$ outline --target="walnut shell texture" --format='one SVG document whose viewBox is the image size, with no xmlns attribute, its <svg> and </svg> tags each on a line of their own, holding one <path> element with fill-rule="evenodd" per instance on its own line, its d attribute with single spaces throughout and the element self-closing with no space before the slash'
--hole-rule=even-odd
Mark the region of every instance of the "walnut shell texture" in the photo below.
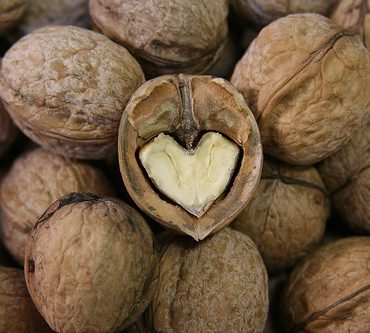
<svg viewBox="0 0 370 333">
<path fill-rule="evenodd" d="M 143 66 L 144 70 L 149 76 L 176 73 L 202 74 L 218 59 L 226 42 L 228 29 L 227 25 L 228 5 L 226 0 L 175 0 L 171 1 L 153 0 L 128 0 L 124 1 L 106 0 L 90 0 L 90 12 L 94 25 L 107 36 L 130 50 Z"/>
<path fill-rule="evenodd" d="M 191 239 L 183 237 L 178 237 L 166 247 L 161 257 L 160 266 L 159 284 L 154 299 L 149 308 L 149 317 L 152 317 L 153 332 L 172 333 L 193 333 L 230 332 L 237 333 L 262 332 L 266 320 L 268 309 L 268 296 L 267 273 L 261 257 L 254 243 L 245 235 L 229 228 L 226 228 L 197 244 Z"/>
<path fill-rule="evenodd" d="M 319 169 L 323 179 L 330 191 L 334 208 L 348 225 L 357 231 L 370 233 L 370 208 L 369 204 L 370 192 L 370 124 L 364 127 L 345 145 L 338 152 L 322 162 Z"/>
<path fill-rule="evenodd" d="M 198 240 L 203 238 L 229 224 L 246 205 L 256 189 L 262 167 L 262 152 L 258 128 L 253 116 L 243 98 L 231 84 L 223 79 L 218 79 L 207 76 L 180 75 L 169 75 L 156 78 L 148 81 L 139 88 L 132 97 L 123 115 L 119 131 L 119 158 L 121 174 L 126 187 L 131 197 L 140 208 L 153 219 L 167 227 L 189 235 Z M 231 140 L 239 146 L 241 156 L 238 168 L 227 189 L 223 193 L 208 209 L 201 217 L 196 217 L 190 214 L 179 205 L 168 200 L 156 191 L 137 157 L 138 150 L 149 141 L 161 133 L 169 133 L 179 141 L 185 147 L 191 146 L 197 142 L 204 133 L 210 131 L 217 132 Z"/>
<path fill-rule="evenodd" d="M 370 263 L 370 237 L 350 237 L 329 243 L 304 259 L 293 271 L 284 290 L 281 305 L 283 320 L 289 332 L 318 332 L 323 333 L 370 332 L 370 289 L 369 285 Z"/>
<path fill-rule="evenodd" d="M 4 56 L 0 76 L 0 94 L 8 111 L 17 125 L 25 134 L 48 150 L 65 156 L 78 158 L 99 159 L 105 158 L 115 153 L 118 128 L 122 113 L 131 94 L 145 80 L 140 66 L 127 50 L 99 34 L 82 28 L 67 26 L 57 26 L 37 30 L 18 41 Z"/>
<path fill-rule="evenodd" d="M 38 222 L 32 231 L 26 252 L 25 271 L 27 285 L 32 298 L 40 312 L 52 328 L 58 332 L 87 332 L 92 333 L 121 331 L 137 320 L 152 299 L 158 276 L 158 258 L 152 233 L 145 220 L 133 209 L 117 199 L 97 197 L 89 194 L 75 193 L 66 196 L 54 203 Z"/>
<path fill-rule="evenodd" d="M 19 269 L 14 268 L 0 267 L 0 332 L 19 333 L 29 332 L 30 333 L 51 333 L 52 331 L 48 326 L 35 307 L 29 294 L 25 283 L 23 271 Z"/>
<path fill-rule="evenodd" d="M 18 132 L 16 127 L 12 121 L 10 117 L 3 107 L 0 100 L 0 157 L 6 152 L 9 147 L 14 141 L 16 139 L 17 135 Z"/>
<path fill-rule="evenodd" d="M 0 5 L 0 35 L 5 32 L 20 20 L 26 8 L 27 0 L 1 0 Z"/>
<path fill-rule="evenodd" d="M 253 197 L 246 208 L 237 217 L 231 226 L 235 229 L 246 234 L 254 241 L 262 256 L 269 272 L 275 272 L 290 267 L 301 257 L 305 255 L 317 245 L 322 238 L 325 230 L 326 221 L 329 215 L 330 206 L 325 187 L 317 170 L 310 166 L 291 166 L 271 159 L 265 158 L 261 180 Z"/>
<path fill-rule="evenodd" d="M 0 187 L 1 225 L 2 232 L 1 236 L 6 246 L 18 263 L 23 265 L 25 249 L 30 231 L 38 219 L 54 201 L 67 194 L 74 192 L 90 192 L 99 195 L 114 195 L 114 190 L 112 185 L 104 174 L 98 169 L 88 164 L 79 162 L 47 152 L 43 149 L 39 148 L 22 155 L 18 158 L 4 179 Z"/>
<path fill-rule="evenodd" d="M 288 163 L 305 165 L 316 163 L 337 151 L 370 117 L 370 55 L 359 37 L 345 30 L 328 19 L 316 14 L 295 14 L 279 19 L 263 29 L 237 65 L 231 80 L 242 93 L 255 115 L 260 128 L 262 142 L 265 152 Z"/>
</svg>

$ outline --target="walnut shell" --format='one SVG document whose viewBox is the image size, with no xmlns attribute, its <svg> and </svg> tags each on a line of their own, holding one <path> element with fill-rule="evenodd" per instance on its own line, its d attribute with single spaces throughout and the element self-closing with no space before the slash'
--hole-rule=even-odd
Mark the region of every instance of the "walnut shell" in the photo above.
<svg viewBox="0 0 370 333">
<path fill-rule="evenodd" d="M 191 239 L 183 237 L 177 237 L 169 244 L 161 256 L 159 282 L 155 296 L 149 308 L 149 314 L 153 327 L 152 332 L 175 333 L 222 332 L 245 333 L 262 331 L 266 320 L 268 309 L 268 296 L 267 273 L 261 257 L 256 247 L 249 237 L 229 228 L 226 228 L 197 244 Z"/>
<path fill-rule="evenodd" d="M 231 227 L 246 234 L 254 241 L 262 256 L 269 272 L 275 272 L 290 267 L 301 257 L 305 255 L 317 245 L 324 235 L 326 221 L 329 215 L 329 201 L 325 187 L 317 170 L 313 167 L 292 166 L 270 159 L 265 159 L 261 180 L 253 197 L 246 208 L 239 214 Z"/>
<path fill-rule="evenodd" d="M 236 12 L 241 16 L 245 18 L 250 22 L 257 26 L 263 26 L 268 24 L 277 19 L 290 14 L 301 13 L 316 13 L 324 15 L 327 15 L 332 6 L 336 4 L 339 0 L 261 0 L 230 0 Z"/>
<path fill-rule="evenodd" d="M 25 267 L 26 282 L 34 303 L 53 330 L 61 333 L 66 332 L 116 332 L 124 329 L 137 320 L 151 301 L 157 281 L 158 267 L 158 257 L 154 244 L 153 236 L 149 227 L 141 215 L 118 199 L 98 197 L 90 194 L 75 193 L 63 197 L 54 203 L 38 221 L 31 233 L 26 252 Z"/>
<path fill-rule="evenodd" d="M 107 36 L 130 50 L 143 66 L 145 72 L 150 76 L 175 73 L 180 73 L 200 74 L 205 72 L 219 57 L 226 42 L 228 29 L 227 25 L 228 5 L 226 0 L 175 0 L 171 1 L 153 0 L 128 0 L 124 1 L 106 0 L 90 0 L 90 12 L 94 25 Z"/>
<path fill-rule="evenodd" d="M 272 23 L 261 31 L 235 69 L 232 81 L 243 94 L 255 115 L 260 128 L 262 142 L 265 152 L 288 163 L 308 165 L 322 160 L 335 152 L 370 118 L 370 56 L 359 37 L 341 28 L 328 19 L 316 14 L 297 14 L 282 18 Z"/>
<path fill-rule="evenodd" d="M 0 100 L 0 157 L 4 154 L 12 143 L 13 143 L 17 136 L 18 132 L 16 127 L 13 123 L 7 112 L 4 109 Z"/>
<path fill-rule="evenodd" d="M 30 333 L 51 333 L 52 331 L 48 326 L 36 309 L 29 295 L 24 278 L 23 270 L 12 268 L 0 267 L 0 332 L 19 333 L 29 332 Z"/>
<path fill-rule="evenodd" d="M 102 172 L 98 169 L 85 163 L 75 161 L 48 152 L 40 148 L 26 153 L 18 158 L 4 179 L 0 187 L 1 225 L 2 232 L 1 236 L 6 246 L 18 263 L 23 265 L 25 249 L 30 231 L 38 219 L 53 202 L 62 196 L 74 192 L 91 192 L 100 195 L 110 195 L 114 194 L 113 186 Z"/>
<path fill-rule="evenodd" d="M 307 257 L 295 268 L 290 277 L 282 297 L 281 306 L 284 324 L 289 332 L 318 332 L 323 333 L 370 332 L 370 292 L 369 285 L 370 263 L 370 237 L 351 237 L 332 242 L 320 248 L 314 253 Z"/>
<path fill-rule="evenodd" d="M 25 134 L 48 150 L 70 157 L 96 159 L 105 158 L 115 153 L 118 128 L 123 109 L 134 90 L 145 80 L 140 66 L 128 51 L 101 35 L 81 28 L 68 26 L 57 26 L 38 30 L 26 36 L 14 45 L 4 56 L 0 76 L 0 94 L 8 111 L 17 125 Z"/>
<path fill-rule="evenodd" d="M 192 236 L 195 240 L 202 239 L 230 223 L 249 201 L 258 183 L 262 166 L 262 152 L 258 129 L 253 116 L 243 98 L 229 82 L 207 76 L 194 76 L 181 75 L 177 76 L 164 76 L 148 81 L 139 88 L 132 97 L 123 115 L 119 131 L 119 156 L 120 168 L 124 183 L 130 195 L 138 206 L 152 218 L 167 227 Z M 138 157 L 147 143 L 160 137 L 165 133 L 172 135 L 182 145 L 181 149 L 188 154 L 202 143 L 207 134 L 217 133 L 239 149 L 239 161 L 233 172 L 233 177 L 229 179 L 229 184 L 215 200 L 202 209 L 202 215 L 193 215 L 167 195 L 157 190 Z M 207 168 L 210 174 L 213 167 L 221 166 L 224 161 L 211 165 L 211 156 L 202 162 L 201 167 Z M 175 161 L 176 170 L 188 170 L 185 164 L 179 164 Z M 188 180 L 178 173 L 179 182 L 188 185 Z M 212 181 L 204 185 L 198 185 L 206 190 L 212 186 Z M 193 179 L 199 174 L 195 173 Z"/>
<path fill-rule="evenodd" d="M 325 183 L 330 191 L 334 208 L 338 211 L 345 222 L 355 230 L 370 233 L 370 208 L 369 204 L 370 192 L 370 124 L 364 127 L 345 145 L 338 152 L 322 162 L 319 169 Z"/>
<path fill-rule="evenodd" d="M 26 8 L 27 2 L 29 0 L 0 0 L 0 35 L 7 31 L 10 28 L 19 21 L 23 14 Z"/>
</svg>

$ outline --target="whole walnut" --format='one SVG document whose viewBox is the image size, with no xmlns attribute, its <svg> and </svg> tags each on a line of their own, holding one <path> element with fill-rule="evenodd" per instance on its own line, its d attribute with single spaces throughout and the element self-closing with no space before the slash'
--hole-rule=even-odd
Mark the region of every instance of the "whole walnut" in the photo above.
<svg viewBox="0 0 370 333">
<path fill-rule="evenodd" d="M 12 46 L 4 56 L 0 73 L 0 94 L 5 106 L 20 129 L 29 137 L 50 151 L 67 156 L 77 158 L 100 159 L 110 156 L 116 152 L 116 145 L 119 122 L 123 111 L 130 96 L 145 79 L 140 66 L 127 50 L 99 34 L 82 28 L 67 26 L 57 26 L 40 29 L 26 36 Z"/>
<path fill-rule="evenodd" d="M 291 166 L 271 159 L 265 158 L 261 180 L 253 197 L 247 206 L 232 224 L 233 228 L 246 234 L 254 241 L 262 256 L 269 272 L 275 272 L 290 267 L 301 257 L 315 247 L 322 238 L 325 230 L 326 221 L 329 215 L 329 203 L 325 187 L 317 170 L 313 167 Z"/>
<path fill-rule="evenodd" d="M 23 271 L 16 268 L 0 267 L 0 332 L 17 333 L 22 333 L 26 332 L 33 333 L 51 333 L 52 331 L 48 326 L 35 307 L 29 294 L 25 283 Z"/>
<path fill-rule="evenodd" d="M 74 193 L 61 198 L 52 205 L 38 221 L 31 233 L 26 252 L 25 273 L 28 289 L 37 308 L 53 330 L 61 333 L 66 332 L 115 332 L 123 330 L 138 319 L 152 299 L 158 276 L 158 258 L 152 233 L 147 223 L 140 214 L 120 200 L 106 197 L 100 197 L 85 193 Z"/>
<path fill-rule="evenodd" d="M 30 231 L 38 219 L 53 202 L 62 196 L 72 192 L 91 192 L 100 195 L 110 195 L 114 194 L 113 186 L 102 172 L 98 169 L 85 163 L 75 161 L 48 152 L 40 148 L 23 154 L 16 160 L 11 169 L 4 179 L 0 187 L 1 225 L 2 232 L 1 236 L 6 246 L 18 263 L 23 265 L 25 249 Z"/>
<path fill-rule="evenodd" d="M 369 204 L 370 192 L 370 123 L 364 127 L 345 145 L 338 152 L 322 162 L 319 170 L 326 185 L 331 194 L 333 206 L 347 224 L 355 230 L 363 232 L 370 233 L 370 208 Z"/>
<path fill-rule="evenodd" d="M 236 333 L 261 332 L 265 324 L 268 310 L 268 290 L 266 270 L 261 257 L 256 247 L 249 237 L 229 228 L 225 228 L 198 244 L 192 239 L 184 237 L 177 237 L 164 248 L 161 256 L 159 282 L 154 299 L 149 308 L 149 317 L 153 328 L 152 332 L 161 332 L 166 333 L 231 332 Z"/>
<path fill-rule="evenodd" d="M 237 65 L 233 74 L 232 81 L 245 97 L 257 119 L 265 152 L 288 163 L 306 165 L 320 161 L 337 151 L 370 117 L 370 55 L 358 36 L 340 27 L 328 19 L 316 14 L 295 14 L 279 19 L 263 29 L 251 45 L 242 59 Z"/>
<path fill-rule="evenodd" d="M 7 30 L 15 25 L 21 18 L 26 8 L 27 2 L 29 0 L 0 0 L 0 35 L 7 31 Z"/>
<path fill-rule="evenodd" d="M 293 271 L 286 285 L 281 302 L 281 307 L 284 323 L 288 332 L 318 332 L 323 333 L 370 332 L 370 290 L 369 286 L 370 264 L 370 237 L 351 237 L 332 242 L 320 248 L 314 253 L 304 259 Z"/>
<path fill-rule="evenodd" d="M 3 107 L 0 100 L 0 157 L 4 154 L 11 144 L 13 143 L 17 136 L 18 132 L 15 125 L 14 124 L 8 114 Z"/>
<path fill-rule="evenodd" d="M 257 26 L 263 26 L 268 24 L 277 19 L 290 14 L 301 13 L 316 13 L 324 15 L 328 14 L 330 9 L 339 1 L 337 0 L 260 0 L 231 0 L 234 10 L 241 16 Z"/>
<path fill-rule="evenodd" d="M 183 73 L 200 74 L 205 72 L 219 57 L 226 42 L 228 29 L 227 25 L 228 5 L 227 0 L 175 0 L 171 1 L 153 0 L 128 0 L 124 1 L 108 0 L 90 0 L 90 12 L 94 25 L 107 36 L 130 50 L 143 66 L 145 72 L 150 76 L 173 73 Z"/>
</svg>

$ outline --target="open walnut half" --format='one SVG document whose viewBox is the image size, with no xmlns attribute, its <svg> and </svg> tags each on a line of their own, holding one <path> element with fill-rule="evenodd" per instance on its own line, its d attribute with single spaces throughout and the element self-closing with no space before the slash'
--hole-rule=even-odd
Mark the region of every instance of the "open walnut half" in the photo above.
<svg viewBox="0 0 370 333">
<path fill-rule="evenodd" d="M 190 76 L 179 74 L 159 77 L 149 81 L 141 86 L 132 97 L 122 117 L 119 133 L 119 159 L 123 180 L 132 198 L 142 210 L 157 221 L 168 227 L 187 234 L 198 240 L 229 224 L 246 205 L 254 192 L 260 176 L 262 161 L 262 150 L 258 128 L 251 112 L 236 88 L 227 81 L 207 76 Z"/>
</svg>

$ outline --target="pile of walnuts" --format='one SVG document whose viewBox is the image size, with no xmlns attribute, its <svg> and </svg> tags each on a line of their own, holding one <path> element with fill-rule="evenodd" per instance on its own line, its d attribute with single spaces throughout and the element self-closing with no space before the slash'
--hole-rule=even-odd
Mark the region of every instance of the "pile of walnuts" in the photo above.
<svg viewBox="0 0 370 333">
<path fill-rule="evenodd" d="M 0 332 L 19 333 L 258 333 L 307 332 L 328 333 L 370 333 L 370 0 L 64 0 L 0 0 Z"/>
</svg>

